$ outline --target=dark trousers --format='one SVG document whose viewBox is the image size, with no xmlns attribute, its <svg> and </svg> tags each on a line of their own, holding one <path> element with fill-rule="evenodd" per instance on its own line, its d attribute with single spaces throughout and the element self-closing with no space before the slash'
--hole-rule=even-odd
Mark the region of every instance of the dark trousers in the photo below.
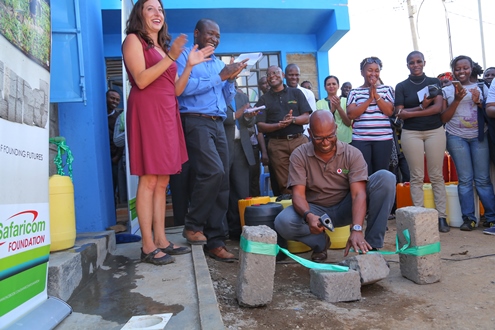
<svg viewBox="0 0 495 330">
<path fill-rule="evenodd" d="M 191 168 L 189 160 L 182 165 L 182 169 L 181 173 L 174 175 L 170 175 L 170 189 L 172 198 L 172 202 L 174 218 L 174 226 L 180 226 L 185 224 L 185 217 L 188 211 L 192 188 L 192 177 L 193 177 Z"/>
<path fill-rule="evenodd" d="M 128 198 L 127 197 L 127 185 L 126 181 L 127 175 L 126 176 L 125 153 L 121 158 L 118 163 L 118 179 L 119 203 L 123 203 L 127 202 Z"/>
<path fill-rule="evenodd" d="M 396 186 L 394 175 L 386 170 L 381 170 L 370 176 L 366 184 L 367 206 L 368 214 L 366 222 L 365 240 L 374 248 L 383 248 L 384 238 L 386 230 L 388 217 L 393 206 Z M 275 220 L 275 229 L 283 238 L 302 242 L 316 251 L 323 251 L 326 242 L 325 237 L 326 233 L 314 234 L 311 233 L 308 225 L 294 209 L 292 204 L 278 214 Z M 341 202 L 331 206 L 322 206 L 309 203 L 309 209 L 313 214 L 320 215 L 324 213 L 328 214 L 332 220 L 335 227 L 340 227 L 352 224 L 352 197 L 350 191 Z"/>
<path fill-rule="evenodd" d="M 228 206 L 229 191 L 228 172 L 228 147 L 222 119 L 213 120 L 209 118 L 192 116 L 183 116 L 182 121 L 191 169 L 194 173 L 189 210 L 185 218 L 185 228 L 194 231 L 202 231 L 207 238 L 207 248 L 211 249 L 224 246 L 225 235 L 227 231 L 225 218 Z"/>
<path fill-rule="evenodd" d="M 229 204 L 227 213 L 227 217 L 229 236 L 234 238 L 240 236 L 242 230 L 240 222 L 240 218 L 238 204 L 239 199 L 245 199 L 249 194 L 249 168 L 250 168 L 243 150 L 240 140 L 239 140 L 234 140 L 233 157 L 231 157 L 232 161 L 230 165 L 229 176 L 230 187 L 229 196 Z"/>
<path fill-rule="evenodd" d="M 118 167 L 118 163 L 113 163 L 112 161 L 111 165 L 112 173 L 112 178 L 113 190 L 112 188 L 113 197 L 115 204 L 117 203 L 116 192 L 117 192 L 118 182 L 118 174 L 119 170 Z"/>
<path fill-rule="evenodd" d="M 259 145 L 253 145 L 253 151 L 256 164 L 252 166 L 250 166 L 249 171 L 249 177 L 250 183 L 249 192 L 249 196 L 253 197 L 260 196 L 260 152 Z"/>
<path fill-rule="evenodd" d="M 495 136 L 493 137 L 489 134 L 487 134 L 485 138 L 489 139 L 488 140 L 489 152 L 491 162 L 495 165 Z"/>
<path fill-rule="evenodd" d="M 393 138 L 392 140 L 380 141 L 361 141 L 353 140 L 351 144 L 362 152 L 364 158 L 368 166 L 368 175 L 372 174 L 379 170 L 383 169 L 388 170 L 392 149 Z"/>
</svg>

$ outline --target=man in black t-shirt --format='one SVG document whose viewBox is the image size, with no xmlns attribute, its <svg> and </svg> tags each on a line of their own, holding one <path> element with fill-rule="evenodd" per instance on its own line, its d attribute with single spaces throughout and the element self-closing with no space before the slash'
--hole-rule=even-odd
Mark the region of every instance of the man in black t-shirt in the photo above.
<svg viewBox="0 0 495 330">
<path fill-rule="evenodd" d="M 272 165 L 282 194 L 290 193 L 287 187 L 287 183 L 289 164 L 289 158 L 293 150 L 309 140 L 303 134 L 303 125 L 309 123 L 309 115 L 312 111 L 303 93 L 298 88 L 290 88 L 283 84 L 284 74 L 279 66 L 270 66 L 267 71 L 267 78 L 270 89 L 266 94 L 262 95 L 256 106 L 266 105 L 266 109 L 261 112 L 257 117 L 257 123 L 259 131 L 264 133 L 269 137 L 269 141 L 267 149 L 270 161 Z"/>
</svg>

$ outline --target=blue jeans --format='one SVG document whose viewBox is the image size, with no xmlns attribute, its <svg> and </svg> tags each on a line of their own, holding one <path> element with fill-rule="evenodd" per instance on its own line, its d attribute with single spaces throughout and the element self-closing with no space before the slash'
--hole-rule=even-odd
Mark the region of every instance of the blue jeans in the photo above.
<svg viewBox="0 0 495 330">
<path fill-rule="evenodd" d="M 463 220 L 471 220 L 476 221 L 475 213 L 473 182 L 480 199 L 485 209 L 485 216 L 487 220 L 491 222 L 495 221 L 495 197 L 490 179 L 490 162 L 489 155 L 488 138 L 486 133 L 483 142 L 478 141 L 478 138 L 467 139 L 447 133 L 447 149 L 452 157 L 457 171 L 459 181 L 458 186 L 458 193 Z"/>
<path fill-rule="evenodd" d="M 389 215 L 394 203 L 395 196 L 396 180 L 394 175 L 390 172 L 386 170 L 379 170 L 370 176 L 366 186 L 368 213 L 365 235 L 366 241 L 374 248 L 382 248 Z M 326 233 L 314 234 L 310 233 L 309 226 L 300 215 L 295 212 L 293 206 L 288 206 L 275 218 L 275 229 L 284 239 L 303 242 L 315 251 L 320 251 L 324 250 Z M 336 205 L 328 206 L 322 206 L 309 203 L 310 211 L 317 215 L 321 215 L 325 212 L 331 218 L 335 227 L 342 227 L 352 223 L 352 200 L 350 191 L 343 200 Z"/>
</svg>

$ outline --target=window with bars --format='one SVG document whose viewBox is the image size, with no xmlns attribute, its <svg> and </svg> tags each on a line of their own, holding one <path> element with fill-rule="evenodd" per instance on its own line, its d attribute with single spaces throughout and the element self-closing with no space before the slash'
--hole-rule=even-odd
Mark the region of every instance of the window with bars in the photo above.
<svg viewBox="0 0 495 330">
<path fill-rule="evenodd" d="M 236 81 L 238 88 L 243 92 L 248 95 L 249 100 L 252 106 L 258 101 L 260 94 L 258 87 L 258 81 L 262 76 L 266 76 L 266 72 L 269 66 L 275 65 L 280 66 L 280 53 L 276 52 L 266 52 L 268 53 L 263 53 L 263 57 L 250 69 L 250 76 L 239 76 Z M 226 64 L 230 63 L 230 61 L 232 54 L 227 55 L 215 55 Z M 232 55 L 235 57 L 241 54 L 240 53 Z"/>
</svg>

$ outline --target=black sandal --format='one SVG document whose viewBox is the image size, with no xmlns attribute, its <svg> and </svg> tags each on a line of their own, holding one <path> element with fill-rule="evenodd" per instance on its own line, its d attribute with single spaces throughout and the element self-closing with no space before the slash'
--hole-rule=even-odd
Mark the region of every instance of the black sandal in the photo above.
<svg viewBox="0 0 495 330">
<path fill-rule="evenodd" d="M 167 254 L 162 257 L 158 258 L 154 258 L 156 254 L 162 252 L 161 249 L 157 249 L 148 254 L 145 254 L 141 247 L 141 261 L 143 262 L 152 264 L 157 265 L 164 265 L 172 263 L 176 260 L 176 259 L 169 254 Z"/>
<path fill-rule="evenodd" d="M 171 242 L 170 242 L 169 246 L 165 248 L 160 248 L 161 251 L 170 255 L 179 255 L 186 254 L 191 252 L 191 248 L 187 247 L 180 247 L 174 248 L 175 245 Z"/>
</svg>

